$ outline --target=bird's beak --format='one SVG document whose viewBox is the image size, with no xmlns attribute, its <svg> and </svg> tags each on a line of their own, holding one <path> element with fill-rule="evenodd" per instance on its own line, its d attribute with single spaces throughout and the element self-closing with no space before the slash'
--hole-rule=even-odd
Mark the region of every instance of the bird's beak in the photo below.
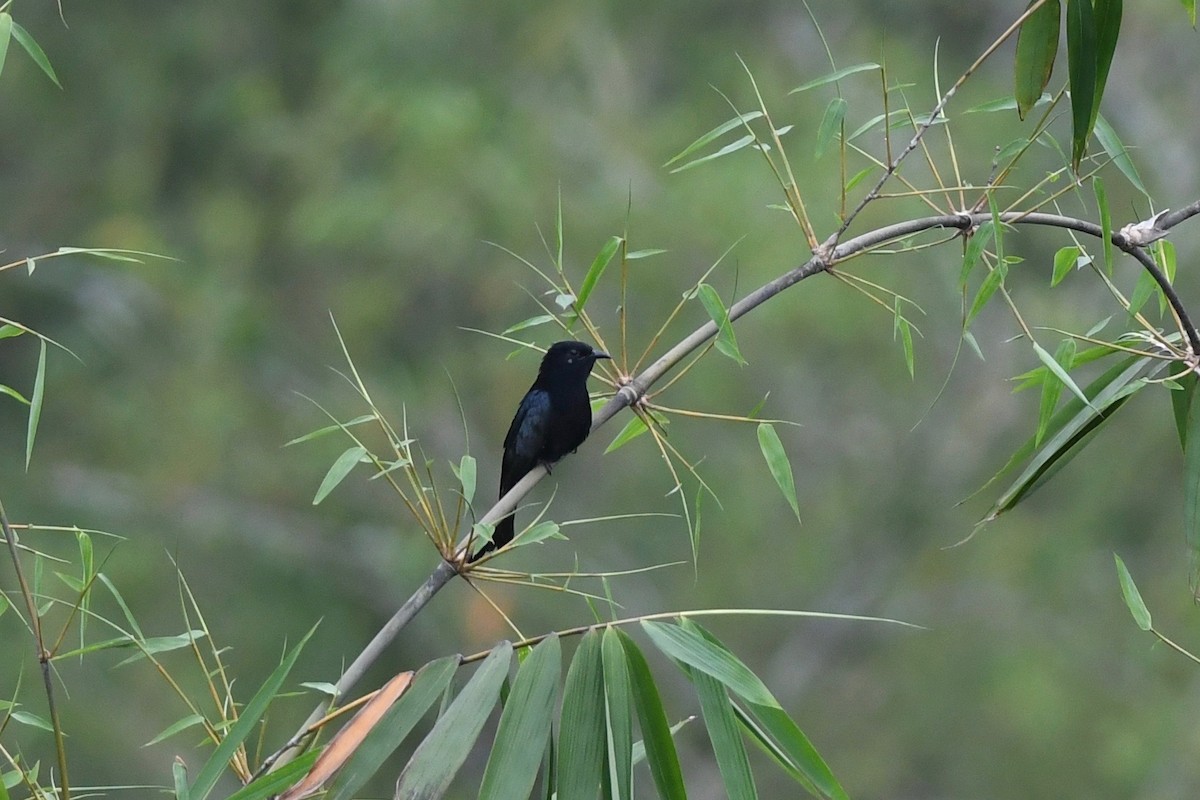
<svg viewBox="0 0 1200 800">
<path fill-rule="evenodd" d="M 612 358 L 607 352 L 596 350 L 593 353 L 593 357 L 595 360 L 606 359 L 612 360 L 610 359 Z"/>
</svg>

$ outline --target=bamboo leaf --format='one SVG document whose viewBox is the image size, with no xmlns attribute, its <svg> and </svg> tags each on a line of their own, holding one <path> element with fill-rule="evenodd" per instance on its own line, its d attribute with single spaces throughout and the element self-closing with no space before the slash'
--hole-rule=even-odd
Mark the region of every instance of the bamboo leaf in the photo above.
<svg viewBox="0 0 1200 800">
<path fill-rule="evenodd" d="M 1047 429 L 1045 443 L 1038 449 L 1032 437 L 1016 451 L 1006 464 L 985 486 L 989 485 L 1020 463 L 1030 460 L 1016 479 L 995 502 L 982 521 L 988 522 L 1010 509 L 1042 485 L 1083 448 L 1090 439 L 1144 383 L 1143 378 L 1151 378 L 1164 368 L 1164 363 L 1145 357 L 1130 357 L 1115 365 L 1090 384 L 1084 392 L 1089 399 L 1090 407 L 1075 397 L 1066 403 L 1052 419 Z"/>
<path fill-rule="evenodd" d="M 1111 214 L 1107 199 L 1105 188 L 1102 179 L 1098 175 L 1093 178 L 1093 187 L 1097 202 L 1102 232 L 1102 238 L 1105 273 L 1111 276 L 1113 268 L 1113 251 Z"/>
<path fill-rule="evenodd" d="M 870 70 L 881 70 L 880 65 L 875 63 L 862 63 L 837 70 L 812 80 L 791 90 L 787 94 L 793 94 L 838 81 L 851 75 Z"/>
<path fill-rule="evenodd" d="M 297 784 L 279 796 L 279 800 L 301 800 L 314 794 L 330 781 L 373 731 L 386 713 L 412 684 L 413 672 L 407 671 L 398 674 L 376 692 L 333 737 L 323 750 L 311 768 Z"/>
<path fill-rule="evenodd" d="M 601 633 L 594 629 L 584 635 L 572 659 L 564 686 L 557 759 L 558 800 L 594 800 L 600 783 L 605 750 L 605 704 L 601 654 Z"/>
<path fill-rule="evenodd" d="M 820 159 L 828 146 L 843 124 L 848 105 L 846 100 L 839 96 L 832 99 L 827 106 L 818 128 L 817 137 L 814 154 L 816 159 Z"/>
<path fill-rule="evenodd" d="M 237 720 L 229 730 L 198 773 L 195 781 L 190 788 L 190 796 L 196 800 L 204 800 L 212 790 L 221 774 L 225 771 L 230 760 L 244 741 L 254 732 L 270 704 L 275 698 L 299 656 L 300 652 L 316 630 L 315 625 L 287 654 L 247 704 L 242 708 Z"/>
<path fill-rule="evenodd" d="M 1095 87 L 1089 131 L 1095 126 L 1120 31 L 1123 8 L 1123 0 L 1093 0 L 1093 6 L 1096 34 L 1096 50 Z"/>
<path fill-rule="evenodd" d="M 366 448 L 357 445 L 346 449 L 333 463 L 321 483 L 312 502 L 313 506 L 319 504 L 350 472 L 360 462 L 366 454 Z"/>
<path fill-rule="evenodd" d="M 757 792 L 734 709 L 725 687 L 713 677 L 699 670 L 689 669 L 688 676 L 696 688 L 704 721 L 724 785 L 726 794 L 732 800 L 756 800 Z M 700 626 L 686 618 L 681 623 L 684 629 L 708 639 L 712 636 Z"/>
<path fill-rule="evenodd" d="M 1139 628 L 1144 631 L 1150 631 L 1152 627 L 1152 620 L 1151 615 L 1132 577 L 1122 559 L 1114 553 L 1114 557 L 1120 585 L 1123 597 L 1130 612 Z"/>
<path fill-rule="evenodd" d="M 271 771 L 230 795 L 226 800 L 264 800 L 274 797 L 295 783 L 297 779 L 311 768 L 321 753 L 319 750 L 313 750 L 298 757 L 294 760 L 276 770 Z"/>
<path fill-rule="evenodd" d="M 994 225 L 990 219 L 980 224 L 976 230 L 971 234 L 964 252 L 963 265 L 960 272 L 959 283 L 960 290 L 965 288 L 971 274 L 994 237 Z"/>
<path fill-rule="evenodd" d="M 1059 0 L 1048 0 L 1023 22 L 1018 36 L 1014 66 L 1014 93 L 1019 117 L 1023 120 L 1040 98 L 1051 76 L 1058 46 L 1061 9 Z M 1030 0 L 1027 8 L 1038 1 Z"/>
<path fill-rule="evenodd" d="M 579 290 L 574 306 L 577 313 L 582 313 L 584 307 L 594 288 L 624 240 L 618 236 L 611 236 L 594 259 Z"/>
<path fill-rule="evenodd" d="M 1082 252 L 1080 247 L 1072 245 L 1060 249 L 1055 253 L 1051 287 L 1057 286 L 1076 266 Z"/>
<path fill-rule="evenodd" d="M 648 427 L 642 418 L 637 415 L 633 415 L 617 435 L 613 439 L 604 452 L 606 454 L 614 451 L 625 445 L 630 441 L 648 432 Z"/>
<path fill-rule="evenodd" d="M 754 111 L 739 115 L 717 126 L 694 141 L 678 154 L 666 162 L 663 166 L 668 167 L 680 161 L 733 129 L 743 127 L 748 123 L 763 116 L 762 111 Z"/>
<path fill-rule="evenodd" d="M 1185 536 L 1190 558 L 1189 583 L 1194 596 L 1200 596 L 1200 402 L 1196 401 L 1197 393 L 1193 392 L 1187 416 L 1187 429 L 1184 448 L 1184 494 Z"/>
<path fill-rule="evenodd" d="M 701 283 L 698 287 L 698 295 L 709 316 L 717 326 L 716 349 L 720 352 L 743 366 L 748 363 L 742 356 L 738 347 L 732 325 L 725 307 L 715 289 L 707 283 Z"/>
<path fill-rule="evenodd" d="M 773 425 L 769 423 L 760 423 L 756 428 L 761 451 L 774 480 L 799 521 L 800 517 L 793 473 L 781 440 Z"/>
<path fill-rule="evenodd" d="M 1035 435 L 1035 444 L 1040 444 L 1048 427 L 1061 395 L 1063 384 L 1056 374 L 1047 369 L 1043 377 L 1037 431 Z M 1074 340 L 1068 338 L 1061 342 L 1053 358 L 1056 363 L 1065 370 L 1073 362 L 1076 346 Z"/>
<path fill-rule="evenodd" d="M 11 36 L 13 21 L 9 12 L 0 12 L 0 74 L 2 74 L 7 51 Z"/>
<path fill-rule="evenodd" d="M 1180 379 L 1181 389 L 1169 392 L 1173 410 L 1173 414 L 1182 451 L 1186 449 L 1188 418 L 1189 410 L 1196 390 L 1198 377 L 1195 372 L 1190 372 Z"/>
<path fill-rule="evenodd" d="M 786 712 L 776 706 L 763 706 L 748 704 L 745 712 L 738 715 L 748 729 L 762 740 L 770 742 L 770 750 L 779 757 L 790 773 L 804 784 L 814 794 L 830 800 L 848 800 L 848 796 L 828 766 L 807 737 Z"/>
<path fill-rule="evenodd" d="M 1148 198 L 1150 196 L 1137 170 L 1130 157 L 1127 149 L 1115 131 L 1102 114 L 1098 115 L 1095 122 L 1094 131 L 1096 138 L 1116 166 L 1135 188 Z"/>
<path fill-rule="evenodd" d="M 30 34 L 16 21 L 11 21 L 11 28 L 12 38 L 16 39 L 42 71 L 61 89 L 62 87 L 50 63 L 42 49 Z"/>
<path fill-rule="evenodd" d="M 542 314 L 527 319 L 517 323 L 503 331 L 501 335 L 508 335 L 532 327 L 538 326 L 554 320 L 556 318 L 551 314 Z"/>
<path fill-rule="evenodd" d="M 528 797 L 535 783 L 544 748 L 549 739 L 561 668 L 561 649 L 557 635 L 551 635 L 535 647 L 521 665 L 501 715 L 493 747 L 489 757 L 478 796 L 486 800 L 503 800 Z"/>
<path fill-rule="evenodd" d="M 470 752 L 499 697 L 500 689 L 508 673 L 512 658 L 512 645 L 504 641 L 495 647 L 470 680 L 434 725 L 430 732 L 417 748 L 397 781 L 395 800 L 435 800 L 442 797 Z"/>
<path fill-rule="evenodd" d="M 654 679 L 643 654 L 630 637 L 618 629 L 617 634 L 625 652 L 633 689 L 633 696 L 645 748 L 646 759 L 660 797 L 666 800 L 686 800 L 686 789 L 672 737 L 672 730 L 668 723 Z"/>
<path fill-rule="evenodd" d="M 139 660 L 147 656 L 176 650 L 191 647 L 195 641 L 202 639 L 207 635 L 203 630 L 195 629 L 174 636 L 152 637 L 141 642 L 139 648 L 139 652 L 120 662 L 115 666 L 119 667 Z"/>
<path fill-rule="evenodd" d="M 614 800 L 632 800 L 633 739 L 632 688 L 627 661 L 620 639 L 615 628 L 608 627 L 603 634 L 601 648 L 604 677 L 609 783 L 613 788 Z"/>
<path fill-rule="evenodd" d="M 31 397 L 28 417 L 25 466 L 26 471 L 28 471 L 30 463 L 44 398 L 45 375 L 47 347 L 44 339 L 39 341 L 40 346 L 38 363 L 35 375 L 35 381 Z"/>
<path fill-rule="evenodd" d="M 418 671 L 412 683 L 396 703 L 390 708 L 363 743 L 350 758 L 332 784 L 325 800 L 348 800 L 356 796 L 369 779 L 377 773 L 387 759 L 407 737 L 432 705 L 442 696 L 458 668 L 458 657 L 450 656 L 428 663 Z"/>
<path fill-rule="evenodd" d="M 713 677 L 734 692 L 751 702 L 761 705 L 779 705 L 763 682 L 742 662 L 728 650 L 715 646 L 696 633 L 690 632 L 677 625 L 645 620 L 640 624 L 654 643 L 663 653 Z"/>
<path fill-rule="evenodd" d="M 1096 28 L 1093 11 L 1093 0 L 1067 0 L 1067 40 L 1071 106 L 1072 110 L 1072 169 L 1076 172 L 1085 153 L 1096 108 L 1095 99 L 1097 59 Z"/>
<path fill-rule="evenodd" d="M 142 746 L 146 747 L 151 746 L 167 739 L 184 730 L 204 723 L 204 717 L 198 714 L 189 714 L 168 727 Z"/>
</svg>

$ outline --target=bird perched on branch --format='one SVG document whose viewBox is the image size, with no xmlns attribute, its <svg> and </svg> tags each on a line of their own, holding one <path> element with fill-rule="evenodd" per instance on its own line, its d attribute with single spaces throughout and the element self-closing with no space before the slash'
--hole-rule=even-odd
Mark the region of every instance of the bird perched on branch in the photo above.
<svg viewBox="0 0 1200 800">
<path fill-rule="evenodd" d="M 537 378 L 521 401 L 505 439 L 499 493 L 501 498 L 529 472 L 540 464 L 548 467 L 582 444 L 590 432 L 592 417 L 586 381 L 597 360 L 612 358 L 607 354 L 579 341 L 562 341 L 552 345 L 542 359 Z M 514 515 L 510 514 L 497 523 L 492 539 L 470 558 L 472 562 L 489 552 L 507 544 L 514 538 Z"/>
</svg>

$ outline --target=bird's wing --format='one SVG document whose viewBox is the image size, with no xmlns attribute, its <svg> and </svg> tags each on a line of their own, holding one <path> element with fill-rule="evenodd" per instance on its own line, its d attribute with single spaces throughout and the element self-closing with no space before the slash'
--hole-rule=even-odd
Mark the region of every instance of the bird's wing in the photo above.
<svg viewBox="0 0 1200 800">
<path fill-rule="evenodd" d="M 537 464 L 545 447 L 551 411 L 549 393 L 540 389 L 531 389 L 524 397 L 516 413 L 504 442 L 504 452 L 502 470 L 502 494 L 514 485 Z"/>
</svg>

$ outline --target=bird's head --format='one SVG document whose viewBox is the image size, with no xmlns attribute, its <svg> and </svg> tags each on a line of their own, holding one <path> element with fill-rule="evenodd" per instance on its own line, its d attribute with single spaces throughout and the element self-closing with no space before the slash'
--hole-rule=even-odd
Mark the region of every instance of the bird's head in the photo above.
<svg viewBox="0 0 1200 800">
<path fill-rule="evenodd" d="M 562 341 L 554 344 L 549 348 L 543 358 L 538 375 L 560 377 L 575 376 L 586 379 L 597 359 L 611 359 L 607 353 L 595 349 L 586 343 L 575 341 Z"/>
</svg>

